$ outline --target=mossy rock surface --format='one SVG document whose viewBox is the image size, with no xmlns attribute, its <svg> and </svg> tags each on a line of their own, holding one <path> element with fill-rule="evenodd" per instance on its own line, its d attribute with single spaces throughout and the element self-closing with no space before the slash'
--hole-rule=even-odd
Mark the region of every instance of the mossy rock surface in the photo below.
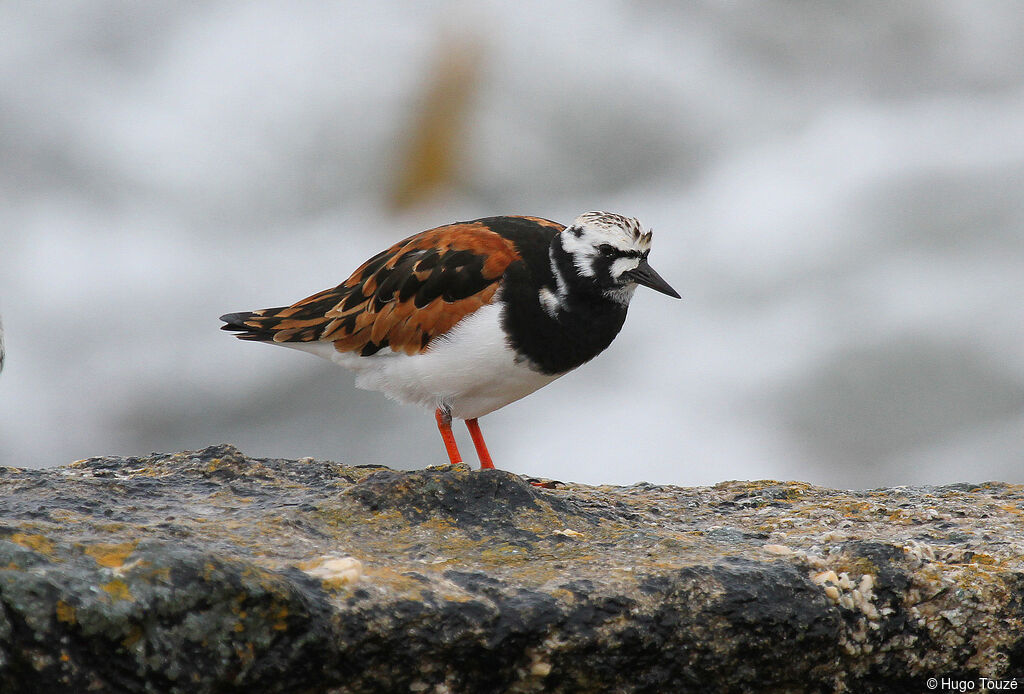
<svg viewBox="0 0 1024 694">
<path fill-rule="evenodd" d="M 778 482 L 728 482 L 704 489 L 661 486 L 598 487 L 568 484 L 544 488 L 501 470 L 475 471 L 464 465 L 405 472 L 320 461 L 253 459 L 227 445 L 169 455 L 96 458 L 42 471 L 0 467 L 0 692 L 608 692 L 920 692 L 929 677 L 1008 680 L 1024 674 L 1024 487 L 996 483 L 849 491 Z"/>
</svg>

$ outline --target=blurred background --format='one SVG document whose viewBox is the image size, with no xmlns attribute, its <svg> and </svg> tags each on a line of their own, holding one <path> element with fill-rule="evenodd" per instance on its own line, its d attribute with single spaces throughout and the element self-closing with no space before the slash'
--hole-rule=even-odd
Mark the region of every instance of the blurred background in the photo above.
<svg viewBox="0 0 1024 694">
<path fill-rule="evenodd" d="M 51 466 L 94 455 L 176 451 L 229 441 L 253 456 L 304 457 L 414 468 L 446 460 L 431 415 L 355 388 L 347 371 L 299 352 L 236 341 L 218 330 L 220 313 L 282 305 L 339 283 L 363 260 L 402 237 L 439 224 L 497 214 L 530 214 L 567 222 L 583 211 L 601 209 L 637 216 L 655 231 L 652 263 L 685 299 L 638 291 L 622 334 L 597 361 L 481 421 L 498 466 L 515 472 L 592 483 L 710 483 L 726 479 L 795 479 L 846 487 L 993 479 L 1024 483 L 1024 15 L 1016 1 L 910 0 L 906 2 L 589 0 L 585 2 L 135 2 L 131 0 L 19 2 L 0 3 L 0 305 L 8 357 L 0 381 L 0 465 Z"/>
</svg>

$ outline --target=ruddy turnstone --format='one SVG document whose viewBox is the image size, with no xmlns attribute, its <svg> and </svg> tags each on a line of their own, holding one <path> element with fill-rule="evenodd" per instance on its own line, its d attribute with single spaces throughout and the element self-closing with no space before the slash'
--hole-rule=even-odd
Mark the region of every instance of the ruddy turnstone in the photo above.
<svg viewBox="0 0 1024 694">
<path fill-rule="evenodd" d="M 221 329 L 238 332 L 238 338 L 299 349 L 331 360 L 355 372 L 357 387 L 380 391 L 392 399 L 432 408 L 451 463 L 462 462 L 451 428 L 452 417 L 465 420 L 483 469 L 493 467 L 477 419 L 524 397 L 588 361 L 607 348 L 622 327 L 630 300 L 638 283 L 678 299 L 680 295 L 648 265 L 652 233 L 644 231 L 636 219 L 605 212 L 587 212 L 567 227 L 547 219 L 525 216 L 499 216 L 451 224 L 417 233 L 369 259 L 341 284 L 284 307 L 223 315 Z"/>
</svg>

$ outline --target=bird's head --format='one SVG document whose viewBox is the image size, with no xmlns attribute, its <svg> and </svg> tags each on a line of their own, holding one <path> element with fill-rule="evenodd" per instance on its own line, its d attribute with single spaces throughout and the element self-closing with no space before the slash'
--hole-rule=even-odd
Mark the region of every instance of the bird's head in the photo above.
<svg viewBox="0 0 1024 694">
<path fill-rule="evenodd" d="M 560 234 L 562 247 L 569 256 L 578 275 L 595 283 L 606 296 L 625 304 L 629 302 L 636 285 L 642 285 L 676 298 L 681 296 L 648 264 L 652 235 L 651 231 L 644 232 L 637 219 L 606 212 L 593 211 L 582 214 Z"/>
</svg>

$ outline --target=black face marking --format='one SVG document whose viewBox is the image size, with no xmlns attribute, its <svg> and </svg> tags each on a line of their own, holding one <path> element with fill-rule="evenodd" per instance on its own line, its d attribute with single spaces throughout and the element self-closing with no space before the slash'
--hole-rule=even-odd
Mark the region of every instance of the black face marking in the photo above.
<svg viewBox="0 0 1024 694">
<path fill-rule="evenodd" d="M 597 283 L 602 289 L 608 289 L 614 287 L 618 282 L 611 272 L 611 266 L 615 261 L 624 256 L 618 252 L 613 255 L 607 255 L 603 254 L 595 257 L 591 266 L 594 274 L 593 281 Z"/>
<path fill-rule="evenodd" d="M 610 244 L 602 244 L 597 248 L 601 255 L 614 259 L 623 258 L 644 258 L 650 251 L 642 252 L 636 249 L 622 250 Z"/>
</svg>

